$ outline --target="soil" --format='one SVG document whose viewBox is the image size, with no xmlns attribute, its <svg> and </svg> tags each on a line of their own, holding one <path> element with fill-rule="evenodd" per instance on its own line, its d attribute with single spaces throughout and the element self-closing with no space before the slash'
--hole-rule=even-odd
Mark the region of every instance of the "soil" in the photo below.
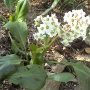
<svg viewBox="0 0 90 90">
<path fill-rule="evenodd" d="M 82 61 L 85 60 L 80 57 L 84 57 L 83 58 L 85 57 L 87 62 L 90 62 L 89 59 L 90 61 L 90 43 L 88 44 L 84 41 L 81 39 L 77 39 L 73 41 L 71 47 L 64 47 L 60 42 L 60 38 L 57 39 L 57 40 L 47 53 L 45 56 L 45 61 L 50 60 L 56 60 L 56 58 L 58 58 L 58 55 L 54 54 L 57 52 L 61 55 L 63 55 L 66 59 L 68 61 L 73 60 L 77 58 L 81 59 Z M 33 22 L 32 24 L 34 18 L 39 15 L 43 12 L 49 7 L 44 5 L 46 4 L 42 4 L 35 6 L 31 6 L 26 21 L 28 25 L 28 31 L 29 29 L 28 33 L 29 32 L 27 40 L 27 46 L 31 43 L 35 43 L 35 40 L 33 38 L 33 33 L 37 32 L 36 31 L 36 29 L 34 29 L 33 24 Z M 13 53 L 11 49 L 11 45 L 9 36 L 8 35 L 7 31 L 3 30 L 3 27 L 4 23 L 1 19 L 0 21 L 0 56 L 5 56 L 5 55 Z M 6 80 L 4 81 L 0 81 L 0 90 L 27 90 L 25 89 L 24 89 L 18 85 L 15 85 L 10 83 Z M 65 83 L 61 83 L 60 86 L 59 90 L 76 90 L 75 88 L 79 85 L 78 81 L 70 81 L 72 82 Z M 3 3 L 4 2 L 0 2 L 0 14 L 1 14 L 8 18 L 9 13 L 8 12 L 7 8 L 6 7 Z M 45 67 L 48 72 L 54 72 L 53 67 L 55 67 L 55 65 L 52 65 L 45 63 Z M 55 12 L 55 9 L 51 11 L 47 14 L 56 13 L 56 14 L 61 22 L 62 20 L 62 16 L 64 13 L 59 12 Z M 71 72 L 73 71 L 70 71 L 68 68 L 63 71 L 66 71 L 73 73 Z M 90 8 L 89 8 L 85 11 L 88 13 L 90 12 Z M 90 67 L 90 64 L 87 63 L 86 65 L 89 67 Z M 86 56 L 88 56 L 88 61 L 86 57 Z M 59 57 L 60 58 L 62 59 L 62 57 Z M 78 88 L 77 90 L 79 90 Z M 54 56 L 55 55 L 57 56 Z"/>
</svg>

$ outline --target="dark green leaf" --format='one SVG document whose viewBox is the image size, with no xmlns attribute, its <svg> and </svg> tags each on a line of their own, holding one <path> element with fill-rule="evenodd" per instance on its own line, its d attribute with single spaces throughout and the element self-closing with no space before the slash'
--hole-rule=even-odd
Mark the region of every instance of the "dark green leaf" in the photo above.
<svg viewBox="0 0 90 90">
<path fill-rule="evenodd" d="M 47 35 L 44 39 L 44 45 L 48 45 L 48 44 L 50 41 L 50 36 Z"/>
<path fill-rule="evenodd" d="M 45 50 L 48 46 L 40 46 L 42 47 L 38 47 L 36 51 L 36 53 L 42 53 L 44 49 Z"/>
<path fill-rule="evenodd" d="M 11 11 L 12 7 L 12 6 L 16 0 L 4 0 L 5 5 L 6 4 L 10 11 Z"/>
<path fill-rule="evenodd" d="M 36 53 L 35 64 L 42 65 L 44 63 L 44 59 L 42 53 Z"/>
<path fill-rule="evenodd" d="M 66 63 L 66 65 L 71 65 L 74 69 L 76 73 L 76 74 L 81 86 L 81 90 L 90 90 L 90 69 L 81 62 L 74 63 L 70 62 L 72 63 Z"/>
<path fill-rule="evenodd" d="M 19 0 L 19 3 L 18 1 L 17 5 L 15 13 L 16 15 L 16 20 L 24 20 L 25 19 L 27 14 L 29 10 L 28 4 L 27 0 Z"/>
<path fill-rule="evenodd" d="M 18 84 L 25 88 L 28 88 L 30 90 L 42 90 L 40 89 L 44 86 L 46 79 L 47 75 L 44 69 L 41 67 L 37 65 L 29 65 L 25 67 L 19 67 L 19 68 L 16 73 L 15 73 L 9 77 L 9 81 L 15 84 Z"/>
<path fill-rule="evenodd" d="M 15 72 L 20 64 L 21 60 L 17 55 L 11 54 L 13 55 L 9 55 L 1 57 L 0 58 L 0 80 L 3 79 L 7 78 L 8 76 Z"/>
<path fill-rule="evenodd" d="M 56 80 L 54 81 L 66 82 L 70 81 L 76 78 L 74 76 L 73 74 L 64 72 L 64 73 L 57 74 L 51 75 L 50 74 L 49 79 Z"/>
<path fill-rule="evenodd" d="M 36 50 L 36 45 L 34 44 L 30 44 L 30 51 L 32 52 Z"/>
<path fill-rule="evenodd" d="M 11 39 L 12 46 L 11 48 L 16 54 L 19 50 L 19 48 L 15 41 L 16 40 Z"/>
<path fill-rule="evenodd" d="M 13 40 L 10 34 L 9 33 L 9 38 L 10 36 L 12 47 L 11 45 L 12 52 L 13 50 L 15 54 L 16 53 L 19 51 L 19 45 L 15 42 L 14 38 Z"/>
<path fill-rule="evenodd" d="M 44 59 L 42 53 L 37 53 L 33 56 L 32 57 L 32 58 L 30 62 L 32 64 L 42 65 L 44 63 Z"/>
<path fill-rule="evenodd" d="M 27 26 L 25 22 L 17 22 L 19 21 L 12 22 L 10 21 L 3 26 L 10 30 L 11 34 L 19 41 L 20 44 L 21 42 L 21 46 L 25 47 L 26 43 L 27 35 L 28 35 Z"/>
</svg>

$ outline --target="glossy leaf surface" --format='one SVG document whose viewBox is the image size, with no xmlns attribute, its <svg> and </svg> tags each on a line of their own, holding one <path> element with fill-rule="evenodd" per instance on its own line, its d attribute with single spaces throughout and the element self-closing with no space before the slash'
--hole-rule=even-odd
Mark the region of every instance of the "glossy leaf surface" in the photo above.
<svg viewBox="0 0 90 90">
<path fill-rule="evenodd" d="M 81 90 L 90 90 L 90 69 L 86 66 L 82 63 L 84 62 L 71 63 L 73 62 L 65 64 L 67 65 L 71 65 L 74 69 L 76 73 L 76 74 L 81 86 Z"/>
<path fill-rule="evenodd" d="M 8 76 L 15 72 L 20 64 L 21 60 L 17 55 L 12 54 L 10 55 L 5 56 L 1 57 L 0 55 L 0 80 L 3 79 L 7 78 Z"/>
<path fill-rule="evenodd" d="M 27 26 L 25 22 L 17 22 L 19 21 L 12 22 L 10 21 L 3 26 L 10 30 L 11 34 L 19 41 L 20 44 L 21 42 L 21 46 L 25 47 L 26 43 L 26 41 L 28 33 Z"/>
<path fill-rule="evenodd" d="M 27 0 L 19 0 L 17 4 L 16 11 L 15 10 L 16 20 L 25 20 L 26 17 L 29 10 L 28 4 Z"/>
<path fill-rule="evenodd" d="M 54 74 L 55 75 L 50 75 L 49 78 L 53 80 L 63 82 L 67 82 L 73 80 L 75 78 L 73 74 L 65 72 L 64 73 Z"/>
<path fill-rule="evenodd" d="M 24 66 L 20 67 L 19 68 L 16 73 L 15 73 L 11 76 L 9 77 L 9 81 L 15 84 L 18 84 L 25 88 L 28 88 L 30 90 L 41 90 L 41 89 L 44 85 L 45 83 L 47 74 L 46 74 L 45 70 L 41 67 L 37 65 L 36 65 L 32 64 L 34 65 L 29 65 L 25 67 Z"/>
</svg>

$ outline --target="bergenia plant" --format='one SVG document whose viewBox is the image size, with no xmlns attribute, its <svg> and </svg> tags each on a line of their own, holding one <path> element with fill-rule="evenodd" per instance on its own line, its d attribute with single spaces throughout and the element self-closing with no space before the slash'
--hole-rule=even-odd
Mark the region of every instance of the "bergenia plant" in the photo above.
<svg viewBox="0 0 90 90">
<path fill-rule="evenodd" d="M 34 38 L 38 41 L 37 42 L 41 40 L 41 41 L 45 42 L 46 38 L 51 38 L 48 40 L 52 40 L 45 43 L 41 45 L 47 45 L 47 47 L 43 50 L 42 54 L 46 52 L 44 51 L 47 51 L 50 46 L 54 43 L 58 36 L 59 37 L 62 39 L 61 43 L 66 46 L 70 46 L 70 43 L 73 42 L 74 39 L 81 37 L 83 38 L 83 41 L 86 37 L 87 29 L 89 27 L 90 23 L 90 16 L 86 16 L 85 12 L 81 9 L 79 10 L 73 10 L 66 13 L 65 14 L 63 18 L 64 24 L 61 24 L 58 20 L 55 14 L 51 14 L 51 16 L 47 15 L 46 17 L 42 16 L 38 16 L 36 17 L 38 18 L 34 19 L 35 23 L 35 27 L 37 30 L 37 32 L 33 34 Z M 66 66 L 69 65 L 73 67 L 75 71 L 81 86 L 81 90 L 89 90 L 90 76 L 89 77 L 90 71 L 89 67 L 88 69 L 82 62 L 75 63 L 71 62 L 65 64 Z M 69 73 L 57 73 L 59 74 L 50 75 L 49 78 L 53 80 L 64 82 L 68 82 L 69 80 L 74 78 L 74 76 Z M 83 79 L 82 75 L 87 76 L 85 79 L 86 81 L 87 82 L 83 82 Z"/>
<path fill-rule="evenodd" d="M 30 44 L 30 51 L 27 51 L 26 47 L 27 35 L 28 37 L 27 25 L 24 20 L 25 20 L 27 12 L 28 12 L 27 0 L 19 0 L 13 17 L 13 15 L 10 16 L 10 21 L 5 24 L 4 27 L 8 29 L 9 29 L 9 35 L 11 40 L 12 46 L 12 50 L 13 50 L 15 54 L 7 55 L 2 57 L 1 55 L 0 60 L 0 80 L 4 80 L 6 79 L 10 81 L 11 83 L 18 84 L 22 87 L 26 88 L 30 90 L 40 90 L 45 85 L 48 75 L 43 66 L 44 62 L 44 57 L 43 57 L 46 52 L 59 36 L 62 40 L 61 43 L 65 45 L 65 46 L 70 45 L 71 42 L 75 39 L 81 37 L 84 39 L 86 38 L 87 27 L 90 25 L 90 20 L 89 22 L 90 16 L 85 16 L 85 12 L 82 11 L 84 10 L 74 10 L 70 11 L 67 13 L 65 13 L 64 20 L 65 24 L 64 25 L 58 21 L 58 20 L 55 14 L 51 14 L 51 16 L 47 15 L 48 16 L 43 16 L 41 15 L 36 17 L 36 19 L 34 19 L 35 25 L 36 30 L 37 28 L 37 32 L 33 34 L 34 38 L 37 42 L 35 46 L 35 44 Z M 89 90 L 90 88 L 90 69 L 86 67 L 83 63 L 80 62 L 76 63 L 71 62 L 67 63 L 62 63 L 67 66 L 69 66 L 68 65 L 73 67 L 79 80 L 82 87 L 82 90 Z M 54 80 L 63 82 L 67 82 L 75 78 L 73 74 L 69 73 L 57 73 L 59 74 L 54 74 L 49 76 L 49 79 L 53 79 Z M 19 52 L 26 57 L 23 59 L 22 59 L 16 54 Z M 42 41 L 41 47 L 38 43 L 40 42 Z M 84 82 L 86 83 L 83 83 L 83 78 L 84 76 L 85 81 Z M 55 62 L 56 63 L 60 64 L 61 63 Z M 30 56 L 30 58 L 27 57 Z M 83 74 L 83 77 L 82 76 Z"/>
</svg>

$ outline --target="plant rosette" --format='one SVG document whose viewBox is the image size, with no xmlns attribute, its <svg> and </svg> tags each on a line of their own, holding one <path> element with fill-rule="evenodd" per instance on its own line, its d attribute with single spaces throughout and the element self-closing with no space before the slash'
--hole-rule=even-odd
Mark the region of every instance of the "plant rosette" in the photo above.
<svg viewBox="0 0 90 90">
<path fill-rule="evenodd" d="M 1 55 L 0 58 L 0 80 L 8 79 L 11 83 L 18 84 L 24 88 L 26 88 L 30 90 L 39 90 L 44 87 L 47 77 L 47 73 L 43 67 L 44 61 L 44 57 L 43 57 L 46 52 L 59 36 L 63 40 L 60 42 L 66 46 L 71 44 L 70 43 L 75 39 L 81 37 L 84 39 L 86 38 L 86 34 L 88 26 L 90 25 L 90 20 L 89 22 L 90 17 L 89 16 L 85 16 L 85 11 L 84 13 L 82 9 L 80 10 L 73 10 L 66 13 L 65 12 L 64 19 L 65 24 L 63 25 L 59 22 L 57 17 L 55 14 L 51 14 L 51 16 L 48 15 L 45 17 L 41 15 L 36 17 L 36 19 L 34 19 L 35 25 L 36 30 L 37 28 L 37 32 L 33 34 L 34 38 L 37 42 L 36 46 L 35 44 L 30 44 L 30 48 L 29 46 L 30 52 L 27 52 L 26 45 L 27 38 L 28 34 L 27 25 L 24 21 L 28 12 L 28 5 L 27 0 L 20 0 L 17 2 L 17 6 L 13 17 L 12 13 L 10 16 L 10 21 L 9 21 L 3 26 L 8 29 L 9 29 L 9 35 L 11 40 L 12 48 L 12 49 L 15 54 L 7 55 L 2 57 Z M 67 62 L 69 63 L 64 63 L 64 65 L 71 65 L 74 69 L 83 88 L 85 88 L 81 90 L 89 90 L 88 87 L 90 87 L 90 70 L 83 64 L 79 62 L 80 63 L 71 63 Z M 55 81 L 67 82 L 75 78 L 74 75 L 73 75 L 69 73 L 61 73 L 57 74 L 54 74 L 48 78 L 50 79 L 57 80 Z M 12 9 L 12 4 L 15 0 L 11 0 L 14 1 L 8 0 L 9 2 L 9 3 L 5 0 L 4 1 L 5 3 L 10 10 L 11 13 Z M 17 56 L 18 51 L 19 52 L 22 53 L 25 57 L 25 59 L 24 60 Z M 87 78 L 84 79 L 87 81 L 89 82 L 82 83 L 82 74 L 86 77 L 87 75 Z M 43 41 L 42 46 L 39 46 L 40 40 Z M 28 57 L 29 55 L 31 58 L 30 60 Z M 59 64 L 61 63 L 55 62 L 53 62 Z M 26 65 L 24 64 L 27 63 Z M 59 3 L 59 0 L 58 1 Z"/>
</svg>

